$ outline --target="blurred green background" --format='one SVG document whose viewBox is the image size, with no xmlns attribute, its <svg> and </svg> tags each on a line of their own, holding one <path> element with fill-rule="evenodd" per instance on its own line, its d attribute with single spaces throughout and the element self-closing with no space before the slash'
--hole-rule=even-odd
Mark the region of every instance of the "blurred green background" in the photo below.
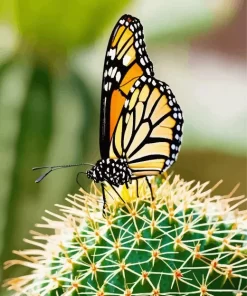
<svg viewBox="0 0 247 296">
<path fill-rule="evenodd" d="M 23 0 L 1 0 L 0 5 L 0 263 L 13 257 L 11 250 L 25 248 L 23 237 L 30 238 L 29 230 L 34 228 L 34 224 L 40 222 L 45 209 L 56 211 L 54 204 L 63 203 L 67 193 L 75 193 L 79 190 L 74 178 L 80 169 L 58 170 L 38 185 L 33 182 L 41 172 L 32 172 L 31 168 L 35 166 L 76 163 L 84 161 L 93 163 L 99 159 L 99 115 L 101 83 L 105 51 L 111 31 L 119 17 L 125 13 L 132 14 L 140 19 L 143 24 L 148 53 L 153 62 L 156 77 L 170 84 L 184 112 L 185 122 L 183 146 L 178 161 L 170 171 L 180 174 L 185 180 L 210 181 L 212 185 L 221 179 L 225 180 L 216 193 L 227 194 L 239 181 L 242 185 L 236 194 L 246 194 L 246 150 L 247 146 L 246 127 L 246 1 L 234 0 L 172 0 L 107 1 Z M 0 279 L 14 276 L 20 273 L 20 269 L 13 268 L 0 274 Z M 81 183 L 89 190 L 89 181 L 82 177 Z"/>
</svg>

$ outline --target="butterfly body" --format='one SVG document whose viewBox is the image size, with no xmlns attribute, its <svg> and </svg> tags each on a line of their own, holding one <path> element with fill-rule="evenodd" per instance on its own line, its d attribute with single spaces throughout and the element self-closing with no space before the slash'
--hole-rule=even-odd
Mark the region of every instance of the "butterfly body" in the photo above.
<svg viewBox="0 0 247 296">
<path fill-rule="evenodd" d="M 100 182 L 103 190 L 103 197 L 105 203 L 104 190 L 104 182 L 117 187 L 137 179 L 145 177 L 157 175 L 167 170 L 177 159 L 182 140 L 183 114 L 169 85 L 159 80 L 154 77 L 153 65 L 147 54 L 142 25 L 138 19 L 130 15 L 123 15 L 116 24 L 110 37 L 106 52 L 103 73 L 101 97 L 100 136 L 99 142 L 100 146 L 101 159 L 94 165 L 86 163 L 82 165 L 92 165 L 91 169 L 86 172 L 88 178 L 92 179 L 96 183 Z M 50 167 L 49 171 L 35 182 L 39 182 L 52 171 L 64 167 L 70 167 L 74 165 Z"/>
<path fill-rule="evenodd" d="M 96 162 L 96 163 L 91 169 L 86 172 L 88 178 L 93 179 L 93 181 L 97 183 L 106 181 L 107 182 L 112 185 L 117 186 L 117 187 L 121 185 L 126 184 L 131 180 L 132 173 L 129 167 L 128 168 L 127 160 L 123 158 L 113 159 L 108 158 L 106 159 L 102 159 Z"/>
</svg>

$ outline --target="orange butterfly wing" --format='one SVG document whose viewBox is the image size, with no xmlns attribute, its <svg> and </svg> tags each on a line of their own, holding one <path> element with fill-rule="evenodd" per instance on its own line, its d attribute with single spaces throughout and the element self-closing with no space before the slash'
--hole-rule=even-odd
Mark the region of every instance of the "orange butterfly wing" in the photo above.
<svg viewBox="0 0 247 296">
<path fill-rule="evenodd" d="M 145 74 L 152 76 L 154 75 L 152 62 L 149 59 L 146 50 L 143 33 L 143 28 L 139 20 L 129 15 L 123 15 L 120 19 L 113 30 L 109 42 L 107 49 L 105 60 L 102 87 L 101 109 L 100 132 L 100 145 L 101 157 L 105 158 L 109 157 L 110 143 L 124 105 L 130 90 L 138 78 Z"/>
</svg>

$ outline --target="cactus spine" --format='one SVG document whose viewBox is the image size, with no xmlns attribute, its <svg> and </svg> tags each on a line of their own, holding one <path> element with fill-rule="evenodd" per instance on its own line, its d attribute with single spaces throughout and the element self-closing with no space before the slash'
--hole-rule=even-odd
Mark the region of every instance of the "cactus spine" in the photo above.
<svg viewBox="0 0 247 296">
<path fill-rule="evenodd" d="M 44 218 L 45 224 L 37 226 L 55 229 L 55 235 L 46 236 L 33 231 L 33 240 L 26 241 L 39 249 L 14 252 L 25 259 L 7 261 L 5 268 L 20 263 L 33 269 L 33 273 L 16 279 L 11 279 L 6 282 L 8 289 L 17 291 L 15 295 L 67 295 L 121 296 L 202 295 L 230 295 L 241 296 L 246 290 L 247 278 L 246 217 L 244 212 L 236 211 L 237 206 L 244 202 L 243 196 L 233 198 L 229 195 L 224 197 L 212 195 L 212 189 L 205 190 L 206 184 L 186 182 L 175 176 L 173 180 L 152 179 L 152 186 L 155 193 L 155 200 L 151 201 L 148 187 L 144 181 L 139 183 L 139 197 L 136 197 L 136 188 L 134 183 L 128 188 L 122 187 L 119 192 L 126 203 L 122 204 L 116 197 L 111 202 L 110 193 L 108 202 L 107 217 L 102 217 L 101 207 L 98 202 L 99 194 L 96 187 L 92 187 L 93 193 L 88 194 L 81 189 L 81 194 L 68 197 L 69 206 L 58 206 L 64 215 L 59 215 L 48 212 L 53 218 Z"/>
</svg>

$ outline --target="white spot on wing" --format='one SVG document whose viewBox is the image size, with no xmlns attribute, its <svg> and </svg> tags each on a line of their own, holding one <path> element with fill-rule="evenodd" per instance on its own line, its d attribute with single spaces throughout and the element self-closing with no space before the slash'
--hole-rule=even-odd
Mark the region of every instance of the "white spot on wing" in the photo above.
<svg viewBox="0 0 247 296">
<path fill-rule="evenodd" d="M 119 70 L 116 75 L 116 81 L 119 82 L 121 78 L 121 74 Z"/>
<path fill-rule="evenodd" d="M 110 67 L 108 71 L 108 75 L 110 76 L 112 72 L 112 69 L 114 68 Z"/>
<path fill-rule="evenodd" d="M 109 54 L 109 55 L 111 58 L 112 61 L 115 57 L 116 51 L 116 50 L 117 49 L 110 49 Z"/>
<path fill-rule="evenodd" d="M 135 87 L 138 87 L 140 85 L 140 81 L 136 81 L 135 83 Z"/>
<path fill-rule="evenodd" d="M 131 57 L 129 55 L 125 55 L 123 59 L 123 65 L 127 66 L 128 65 L 130 60 L 131 60 Z"/>
<path fill-rule="evenodd" d="M 125 108 L 127 108 L 129 103 L 129 100 L 125 100 L 125 105 L 124 103 Z"/>
<path fill-rule="evenodd" d="M 117 70 L 117 67 L 115 67 L 112 72 L 111 77 L 112 78 L 114 78 L 116 74 Z"/>
<path fill-rule="evenodd" d="M 143 66 L 145 65 L 145 62 L 143 58 L 141 58 L 140 61 Z"/>
</svg>

